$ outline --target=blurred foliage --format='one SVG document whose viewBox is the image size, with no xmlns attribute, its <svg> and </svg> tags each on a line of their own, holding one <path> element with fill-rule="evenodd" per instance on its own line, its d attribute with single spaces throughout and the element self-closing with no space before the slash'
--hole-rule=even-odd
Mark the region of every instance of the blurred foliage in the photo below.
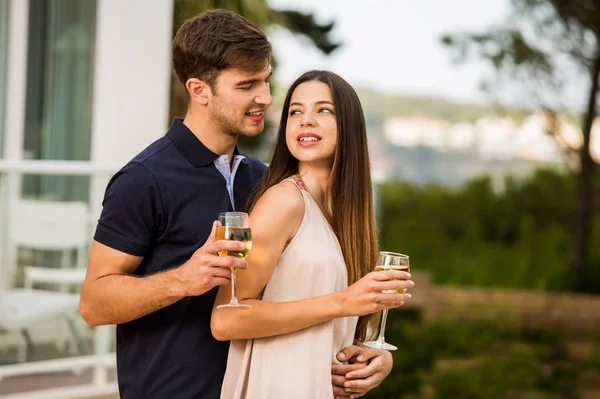
<svg viewBox="0 0 600 399">
<path fill-rule="evenodd" d="M 484 398 L 503 399 L 522 398 L 535 399 L 576 399 L 581 397 L 579 393 L 582 376 L 591 374 L 600 375 L 600 365 L 597 354 L 589 353 L 583 357 L 570 354 L 569 343 L 580 339 L 567 333 L 540 329 L 529 330 L 498 318 L 493 321 L 441 319 L 425 323 L 413 315 L 421 313 L 415 309 L 399 309 L 390 313 L 385 339 L 400 348 L 394 355 L 394 365 L 391 373 L 380 386 L 364 397 L 374 399 L 480 399 Z M 596 336 L 592 342 L 596 345 L 600 344 L 600 340 Z M 596 388 L 600 394 L 600 384 Z"/>
<path fill-rule="evenodd" d="M 413 267 L 431 271 L 433 280 L 440 283 L 509 287 L 546 290 L 568 290 L 572 220 L 575 212 L 575 200 L 571 194 L 576 179 L 569 173 L 540 169 L 528 178 L 507 177 L 501 190 L 493 186 L 491 178 L 483 177 L 472 180 L 457 190 L 432 185 L 421 187 L 407 182 L 391 182 L 384 184 L 380 225 L 381 248 L 410 254 Z M 583 291 L 600 293 L 600 246 L 593 246 L 585 261 Z M 592 242 L 600 242 L 600 223 L 594 223 Z M 600 198 L 600 181 L 595 181 L 596 198 Z M 593 216 L 600 222 L 600 211 Z"/>
<path fill-rule="evenodd" d="M 557 109 L 581 107 L 580 103 L 572 104 L 573 98 L 568 89 L 581 92 L 577 97 L 586 98 L 584 116 L 580 119 L 584 143 L 578 148 L 565 147 L 569 164 L 577 178 L 577 183 L 572 192 L 577 197 L 571 243 L 571 272 L 569 276 L 570 286 L 577 290 L 585 290 L 589 253 L 593 246 L 591 236 L 594 230 L 593 220 L 595 200 L 592 187 L 598 167 L 591 154 L 592 126 L 597 114 L 600 72 L 600 0 L 511 0 L 512 14 L 501 27 L 491 27 L 480 33 L 454 33 L 442 37 L 441 41 L 453 51 L 457 61 L 462 62 L 469 58 L 479 59 L 492 66 L 493 74 L 484 81 L 484 87 L 494 96 L 500 99 L 503 92 L 512 100 L 528 97 L 533 100 L 534 106 L 547 109 L 551 117 Z M 549 133 L 560 139 L 560 129 L 551 129 Z"/>
<path fill-rule="evenodd" d="M 331 32 L 334 26 L 334 22 L 322 24 L 316 21 L 313 14 L 290 10 L 280 10 L 272 8 L 267 0 L 175 0 L 174 7 L 173 36 L 184 21 L 206 10 L 215 8 L 226 9 L 242 15 L 265 31 L 274 27 L 281 27 L 295 34 L 301 35 L 309 39 L 312 44 L 323 53 L 327 55 L 331 53 L 341 45 L 331 39 Z M 188 106 L 188 99 L 186 91 L 173 72 L 171 78 L 170 120 L 175 117 L 184 117 Z M 253 155 L 267 135 L 263 134 L 253 138 L 240 137 L 239 144 L 243 151 Z M 264 129 L 267 131 L 272 128 L 268 120 Z M 275 58 L 272 63 L 275 67 L 277 63 Z M 276 75 L 276 68 L 273 74 Z"/>
</svg>

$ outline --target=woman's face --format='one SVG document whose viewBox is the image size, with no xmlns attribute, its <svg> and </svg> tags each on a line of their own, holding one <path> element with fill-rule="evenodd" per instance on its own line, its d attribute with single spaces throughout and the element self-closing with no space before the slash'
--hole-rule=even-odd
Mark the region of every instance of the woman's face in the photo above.
<svg viewBox="0 0 600 399">
<path fill-rule="evenodd" d="M 331 90 L 327 84 L 319 81 L 310 81 L 300 84 L 292 93 L 286 127 L 286 142 L 289 150 L 293 156 L 301 162 L 324 166 L 330 168 L 332 167 L 337 144 L 337 130 L 336 117 Z"/>
</svg>

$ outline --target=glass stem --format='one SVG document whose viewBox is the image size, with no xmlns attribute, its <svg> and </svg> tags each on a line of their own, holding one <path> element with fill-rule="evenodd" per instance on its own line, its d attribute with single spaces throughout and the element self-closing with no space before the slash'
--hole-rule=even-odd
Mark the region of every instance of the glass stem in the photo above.
<svg viewBox="0 0 600 399">
<path fill-rule="evenodd" d="M 236 268 L 232 267 L 231 270 L 231 291 L 232 295 L 231 300 L 232 303 L 238 303 L 237 297 L 236 294 Z"/>
<path fill-rule="evenodd" d="M 379 334 L 377 341 L 382 343 L 385 342 L 385 337 L 384 337 L 388 312 L 388 309 L 383 309 L 380 323 Z"/>
</svg>

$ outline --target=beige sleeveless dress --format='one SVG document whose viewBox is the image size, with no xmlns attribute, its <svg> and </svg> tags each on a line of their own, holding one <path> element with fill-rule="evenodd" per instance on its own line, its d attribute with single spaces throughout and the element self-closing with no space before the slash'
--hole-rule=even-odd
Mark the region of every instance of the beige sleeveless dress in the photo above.
<svg viewBox="0 0 600 399">
<path fill-rule="evenodd" d="M 292 333 L 266 338 L 232 341 L 220 399 L 332 399 L 331 365 L 338 362 L 335 355 L 343 348 L 352 344 L 358 317 L 336 319 Z M 295 236 L 283 252 L 264 290 L 262 299 L 266 301 L 283 302 L 299 300 L 332 293 L 347 288 L 347 271 L 338 240 L 318 206 L 299 180 L 288 179 L 295 183 L 302 193 L 305 205 L 304 217 Z"/>
</svg>

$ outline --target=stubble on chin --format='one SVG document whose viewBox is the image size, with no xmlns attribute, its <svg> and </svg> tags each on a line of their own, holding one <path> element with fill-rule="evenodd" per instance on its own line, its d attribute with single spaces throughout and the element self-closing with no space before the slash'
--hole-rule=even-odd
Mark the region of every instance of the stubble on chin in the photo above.
<svg viewBox="0 0 600 399">
<path fill-rule="evenodd" d="M 236 136 L 240 136 L 249 137 L 251 138 L 259 135 L 264 129 L 264 123 L 260 123 L 262 124 L 259 126 L 254 126 L 250 128 L 243 129 L 239 129 L 235 134 Z"/>
</svg>

